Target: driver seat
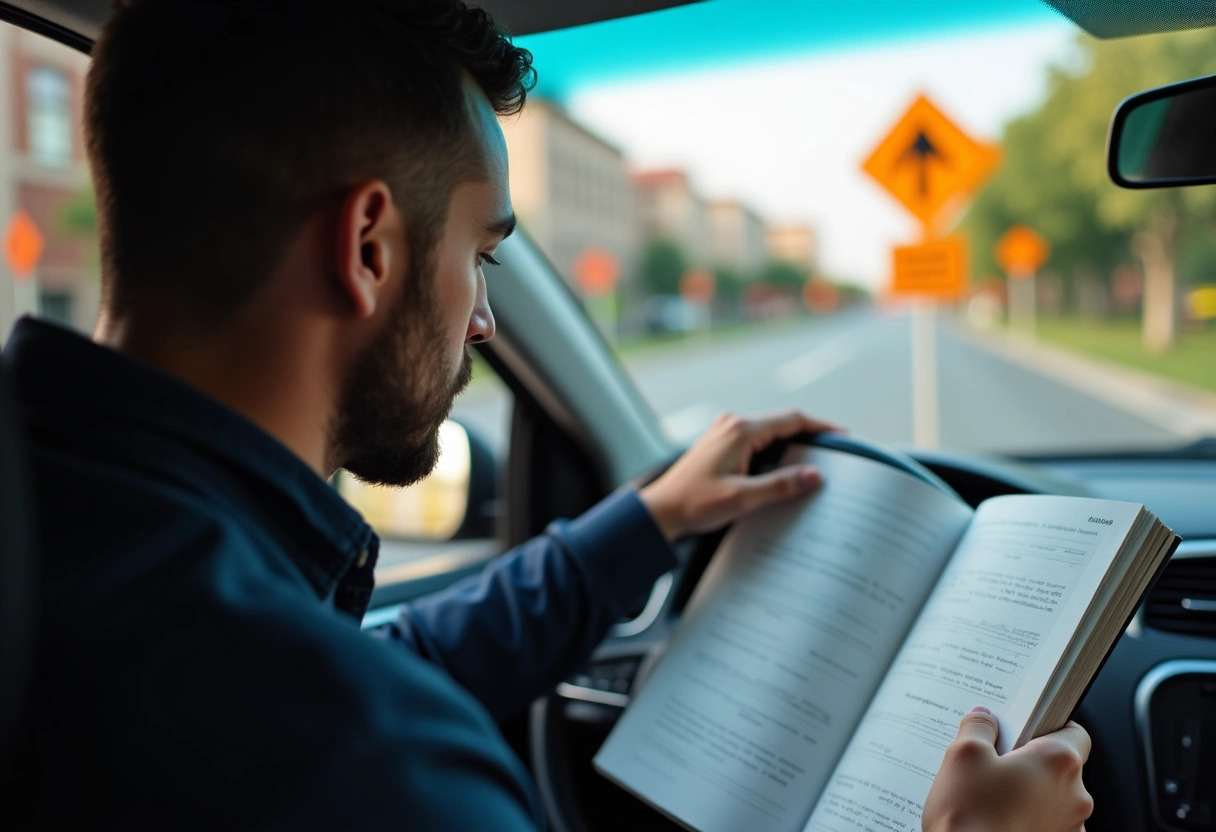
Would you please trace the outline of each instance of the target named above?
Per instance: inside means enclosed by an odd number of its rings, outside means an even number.
[[[28,728],[25,724],[26,708],[32,678],[37,597],[37,567],[32,539],[29,486],[25,465],[23,426],[4,366],[0,361],[0,669],[0,827],[8,828],[15,801],[13,792],[20,773],[21,751]]]

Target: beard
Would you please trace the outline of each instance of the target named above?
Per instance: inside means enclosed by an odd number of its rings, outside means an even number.
[[[455,397],[467,386],[472,376],[471,356],[466,348],[454,373],[451,369],[447,345],[433,290],[435,275],[423,269],[409,275],[381,333],[356,360],[344,384],[330,444],[337,463],[359,479],[377,485],[400,487],[416,483],[432,471],[439,457],[438,431],[450,412]]]

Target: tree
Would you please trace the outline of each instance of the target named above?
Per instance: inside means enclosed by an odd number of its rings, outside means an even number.
[[[85,188],[72,196],[61,208],[57,218],[57,224],[61,232],[71,235],[97,236],[98,228],[94,195],[91,188]]]
[[[1008,124],[1004,133],[1005,165],[966,217],[962,226],[971,233],[976,267],[982,274],[992,268],[990,252],[997,238],[1011,225],[1020,222],[1038,230],[1053,244],[1051,267],[1072,284],[1105,273],[1126,259],[1139,259],[1144,274],[1143,341],[1148,350],[1158,352],[1171,346],[1175,335],[1176,265],[1180,246],[1196,225],[1207,226],[1216,210],[1216,190],[1209,188],[1149,191],[1121,190],[1108,179],[1104,149],[1110,117],[1120,100],[1140,90],[1213,71],[1216,35],[1206,29],[1154,37],[1099,41],[1082,35],[1077,42],[1076,62],[1050,69],[1047,98],[1036,110]]]
[[[687,268],[687,262],[683,252],[678,244],[668,239],[658,238],[649,242],[644,250],[639,273],[642,284],[651,295],[675,295],[679,293],[680,281]]]
[[[716,295],[717,299],[732,301],[739,298],[750,281],[742,274],[731,267],[719,265],[713,269],[716,286]]]
[[[759,281],[777,288],[786,289],[796,292],[800,292],[808,277],[807,271],[794,264],[782,261],[769,261],[761,271]]]

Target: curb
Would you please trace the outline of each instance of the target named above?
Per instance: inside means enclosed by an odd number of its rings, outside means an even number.
[[[1016,335],[980,332],[962,323],[952,327],[959,337],[1006,360],[1058,381],[1147,421],[1184,437],[1216,436],[1216,394],[1123,365],[1030,340]]]

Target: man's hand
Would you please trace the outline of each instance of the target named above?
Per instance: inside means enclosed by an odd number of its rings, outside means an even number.
[[[813,433],[840,429],[826,423],[816,421],[797,411],[790,411],[766,417],[744,418],[729,414],[721,415],[704,435],[663,475],[640,491],[640,496],[668,541],[687,533],[708,531],[723,526],[749,511],[774,502],[806,494],[820,486],[821,478],[817,468],[805,465],[787,466],[755,477],[747,474],[753,455],[777,440],[808,432]]]
[[[951,744],[929,794],[921,820],[925,832],[955,832],[959,830],[1031,830],[1047,832],[1084,830],[1084,821],[1092,813],[1093,803],[1081,780],[1082,767],[1090,752],[1090,738],[1086,731],[1073,721],[1058,731],[1045,735],[999,757],[995,749],[998,726],[995,718],[980,708],[963,718],[957,739]]]

